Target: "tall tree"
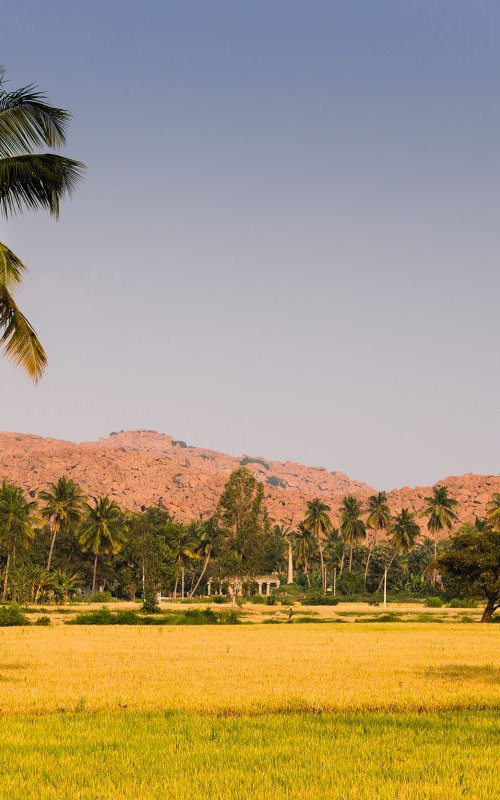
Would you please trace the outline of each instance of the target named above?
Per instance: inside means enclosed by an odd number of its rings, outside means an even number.
[[[353,546],[363,540],[366,536],[366,523],[361,519],[362,507],[358,498],[353,495],[346,495],[343,499],[340,509],[340,531],[345,544],[349,546],[350,551],[349,564],[349,572],[352,573]],[[343,566],[343,558],[342,560],[342,568]]]
[[[314,535],[317,541],[320,559],[321,578],[322,588],[326,592],[326,575],[324,562],[323,543],[323,538],[327,536],[333,529],[333,525],[329,515],[331,508],[319,498],[315,498],[307,504],[307,509],[304,521],[304,526],[310,530]]]
[[[429,531],[433,536],[435,559],[437,556],[437,534],[446,528],[451,531],[452,525],[458,521],[458,517],[456,510],[458,507],[458,502],[449,496],[447,487],[443,486],[433,486],[432,495],[425,498],[426,506],[420,515],[427,518],[427,527]],[[437,578],[437,573],[434,569],[433,581],[436,582]]]
[[[316,541],[312,531],[303,523],[299,523],[295,537],[296,554],[295,555],[297,566],[302,569],[305,575],[308,586],[310,587],[310,571],[312,559],[314,555],[316,547]]]
[[[250,577],[259,571],[268,567],[270,547],[274,546],[270,532],[270,523],[264,500],[264,488],[248,468],[240,467],[231,474],[226,484],[218,504],[215,514],[217,520],[224,533],[222,538],[220,556],[222,565],[227,575],[243,578]]]
[[[389,572],[397,554],[403,555],[407,555],[415,546],[417,539],[420,534],[420,527],[415,519],[415,515],[406,508],[404,508],[392,518],[390,528],[392,534],[391,538],[391,542],[394,552],[389,563],[386,568]],[[382,575],[377,591],[380,591],[384,579]]]
[[[49,521],[52,531],[52,535],[46,569],[49,570],[51,566],[55,544],[58,534],[62,531],[68,533],[77,526],[83,514],[86,498],[80,487],[71,479],[63,476],[55,483],[51,483],[47,489],[40,492],[38,497],[46,503],[41,513],[43,518]]]
[[[34,538],[34,526],[38,521],[34,514],[36,507],[36,502],[26,500],[22,489],[4,479],[0,487],[0,543],[6,555],[6,563],[4,577],[2,599],[7,599],[10,567],[15,561],[17,551],[26,548]]]
[[[439,556],[438,561],[439,568],[452,578],[455,586],[461,596],[481,599],[486,601],[481,621],[485,623],[491,622],[493,613],[500,607],[500,537],[497,531],[489,528],[466,525],[453,534],[445,544],[443,553]]]
[[[174,597],[177,596],[178,579],[181,578],[181,597],[185,598],[185,572],[191,561],[198,559],[202,557],[196,552],[196,535],[192,528],[178,523],[176,526],[176,534],[171,540],[171,546],[174,556],[176,564],[176,576],[174,590]]]
[[[79,538],[83,550],[94,554],[92,593],[96,591],[97,565],[99,556],[118,554],[124,542],[124,523],[122,511],[115,501],[111,501],[108,496],[93,498],[93,504],[85,503],[86,514],[81,524]]]
[[[5,90],[4,69],[0,69],[0,214],[7,218],[25,209],[44,209],[57,218],[61,199],[75,188],[84,168],[80,162],[52,153],[39,153],[40,148],[47,147],[56,149],[65,143],[65,137],[70,115],[67,111],[51,106],[44,95],[32,84],[13,91]],[[0,243],[0,342],[8,358],[15,364],[21,366],[34,381],[38,380],[46,367],[46,353],[34,329],[15,302],[14,294],[20,283],[27,267],[6,245]]]
[[[365,567],[364,579],[366,584],[369,566],[374,546],[377,544],[378,534],[383,530],[387,531],[390,525],[391,519],[391,515],[387,500],[387,495],[385,491],[381,491],[377,495],[373,495],[368,498],[366,510],[368,514],[366,522],[366,527],[374,532],[371,540]]]
[[[221,532],[218,526],[217,521],[213,516],[202,522],[200,526],[196,528],[196,536],[193,549],[196,556],[202,559],[202,568],[195,583],[191,589],[189,596],[192,597],[196,592],[206,573],[209,563],[215,552]]]
[[[496,532],[500,534],[500,493],[494,493],[491,500],[487,505],[487,521]]]
[[[293,541],[294,537],[293,522],[291,518],[289,524],[275,524],[274,529],[274,534],[287,544],[287,584],[293,584],[294,580],[293,555]]]

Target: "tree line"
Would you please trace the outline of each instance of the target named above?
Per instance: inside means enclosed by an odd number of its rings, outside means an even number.
[[[228,580],[238,578],[250,594],[254,575],[278,573],[289,583],[345,595],[379,593],[385,572],[392,590],[416,595],[443,588],[443,576],[460,593],[464,578],[472,574],[471,567],[464,568],[464,553],[457,554],[457,546],[477,547],[487,539],[500,542],[500,493],[493,496],[484,519],[463,527],[438,549],[438,534],[459,524],[459,506],[443,485],[434,487],[420,516],[406,508],[392,514],[385,491],[369,497],[364,502],[353,494],[343,497],[335,526],[329,506],[318,497],[308,502],[303,519],[296,525],[273,524],[265,505],[263,485],[243,466],[230,475],[213,515],[184,524],[173,518],[166,509],[153,506],[136,513],[124,510],[108,496],[88,497],[77,483],[64,475],[35,496],[5,479],[0,487],[0,555],[3,567],[2,599],[26,602],[63,602],[78,593],[108,591],[121,598],[141,597],[152,607],[159,592],[182,598],[206,593],[209,578],[218,592],[227,590]],[[495,568],[499,572],[497,593],[500,597],[500,557],[496,568],[494,552],[489,604],[490,618],[496,607]],[[471,597],[478,592],[477,581],[466,585]],[[425,521],[427,535],[422,535],[421,521]]]

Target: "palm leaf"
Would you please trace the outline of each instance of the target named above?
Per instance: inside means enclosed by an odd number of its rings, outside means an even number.
[[[26,267],[19,257],[14,254],[7,246],[0,242],[0,285],[9,288],[16,284],[20,284],[22,280],[22,273],[26,271]]]
[[[64,195],[72,192],[83,173],[84,165],[77,161],[52,154],[40,154],[38,155],[24,155],[0,159],[0,209],[6,217],[20,211],[25,207],[32,209],[41,208],[47,210],[56,218],[59,213],[59,202]]]
[[[30,378],[36,382],[42,375],[47,363],[46,355],[34,329],[18,307],[6,286],[0,284],[0,333],[0,344],[4,345],[5,353],[10,360],[17,366],[22,366]]]
[[[65,133],[71,117],[70,113],[66,110],[53,107],[47,103],[47,98],[32,84],[15,91],[9,92],[0,89],[0,156],[9,156],[32,151],[40,146],[59,147],[65,142]],[[0,85],[4,73],[0,72]]]

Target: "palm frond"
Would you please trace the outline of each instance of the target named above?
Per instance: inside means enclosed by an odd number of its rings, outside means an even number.
[[[52,154],[40,154],[38,155],[24,155],[0,159],[0,210],[7,217],[19,212],[25,207],[31,209],[41,208],[47,210],[56,218],[59,213],[59,202],[65,194],[71,194],[83,173],[84,165],[78,161]]]
[[[42,375],[47,363],[46,355],[34,329],[18,307],[6,286],[0,284],[0,344],[4,346],[5,354],[14,364],[23,368],[31,379],[36,382]]]
[[[2,89],[0,83],[0,156],[10,156],[26,152],[31,152],[38,147],[45,146],[57,148],[64,144],[66,131],[71,115],[68,111],[51,106],[47,101],[47,97],[32,84],[11,92]]]
[[[19,257],[0,241],[0,285],[9,288],[16,284],[20,284],[22,280],[22,273],[26,271],[26,267]]]

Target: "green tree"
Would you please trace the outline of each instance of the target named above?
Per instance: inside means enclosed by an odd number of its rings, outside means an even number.
[[[491,500],[487,505],[487,523],[498,533],[500,533],[500,493],[494,493]]]
[[[263,485],[257,480],[249,469],[241,466],[231,474],[226,484],[216,509],[215,516],[224,534],[221,540],[220,562],[225,574],[241,578],[250,577],[268,566],[275,543],[271,541],[269,517],[265,506]]]
[[[458,502],[449,496],[447,487],[443,486],[433,486],[432,495],[425,498],[426,506],[422,512],[420,517],[427,517],[427,527],[429,531],[433,535],[435,559],[437,556],[437,534],[446,528],[450,530],[458,520],[458,516],[456,510],[458,507]],[[433,582],[436,584],[437,574],[434,569]]]
[[[333,529],[333,525],[328,512],[332,509],[319,498],[315,498],[307,504],[307,509],[304,521],[304,526],[310,529],[315,536],[318,546],[320,560],[321,580],[323,591],[326,591],[326,575],[324,563],[323,544],[322,539],[328,535]]]
[[[394,552],[390,561],[387,566],[387,572],[389,572],[397,554],[402,555],[407,555],[415,546],[418,537],[420,533],[420,527],[415,519],[415,515],[406,508],[403,508],[400,512],[393,517],[391,523],[391,542]],[[383,581],[383,575],[377,590],[380,591]]]
[[[273,530],[275,537],[281,541],[281,542],[286,544],[287,552],[287,584],[293,584],[294,580],[293,546],[294,532],[292,524],[292,520],[290,520],[289,524],[275,524]]]
[[[174,556],[176,564],[176,576],[174,588],[174,597],[177,597],[179,576],[181,580],[181,597],[185,598],[185,573],[187,569],[192,561],[201,558],[195,551],[196,545],[196,535],[191,526],[185,526],[180,523],[176,523],[176,535],[171,537],[171,546]]]
[[[122,564],[122,569],[127,573],[126,578],[128,585],[140,585],[143,602],[147,596],[156,596],[164,584],[171,581],[175,576],[177,567],[172,542],[178,534],[178,524],[174,523],[168,512],[155,506],[151,506],[139,513],[128,514],[126,522],[128,534],[126,542],[120,557]]]
[[[86,552],[92,552],[94,556],[92,587],[92,593],[96,592],[96,582],[98,558],[103,555],[113,555],[119,552],[124,542],[124,523],[122,511],[115,501],[111,501],[108,496],[93,498],[93,504],[85,503],[86,515],[81,524],[79,538],[82,549]]]
[[[67,534],[77,526],[82,517],[86,498],[80,487],[71,479],[63,476],[55,483],[51,483],[47,490],[39,492],[39,498],[46,503],[41,513],[43,518],[49,521],[52,531],[52,535],[46,569],[50,571],[55,544],[58,534],[62,531]]]
[[[10,92],[5,89],[4,70],[0,68],[0,214],[7,218],[25,209],[44,209],[57,218],[61,199],[73,190],[82,174],[83,166],[80,162],[52,153],[39,153],[40,148],[47,147],[56,149],[65,143],[65,137],[70,115],[67,111],[51,106],[44,95],[31,85]],[[21,282],[26,266],[6,245],[0,243],[0,343],[13,363],[22,367],[33,380],[38,380],[46,367],[46,355],[34,329],[16,304],[14,294]]]
[[[202,568],[188,596],[192,597],[196,592],[206,573],[210,561],[213,556],[220,538],[221,534],[217,521],[214,517],[208,519],[197,524],[194,531],[194,545],[193,550],[198,559],[202,559]]]
[[[36,507],[36,501],[29,502],[25,499],[23,489],[4,479],[0,487],[0,542],[6,557],[2,597],[4,601],[7,597],[9,581],[9,573],[11,565],[15,564],[16,554],[18,550],[27,548],[34,538],[34,525],[40,521],[33,515]]]
[[[444,546],[444,551],[438,558],[438,566],[444,573],[452,578],[460,596],[486,600],[486,604],[481,621],[485,623],[491,622],[493,613],[500,607],[500,537],[497,531],[486,528],[479,529],[475,526],[465,525],[452,535]]]
[[[384,490],[375,495],[370,496],[367,501],[367,509],[368,516],[366,522],[367,529],[373,530],[373,536],[370,542],[365,566],[364,581],[366,586],[367,577],[371,558],[374,546],[377,544],[379,532],[383,530],[387,531],[390,526],[391,520],[391,515],[387,500],[387,495]]]
[[[363,540],[366,536],[366,523],[361,519],[362,507],[357,497],[353,495],[347,495],[343,499],[340,509],[340,529],[341,535],[346,546],[349,546],[350,551],[349,562],[349,572],[352,573],[353,546]],[[343,555],[341,566],[341,572],[343,571],[344,559]]]
[[[297,566],[302,569],[305,575],[308,587],[310,587],[310,573],[311,565],[316,549],[316,540],[310,528],[306,527],[304,523],[299,523],[295,537],[295,557]]]

